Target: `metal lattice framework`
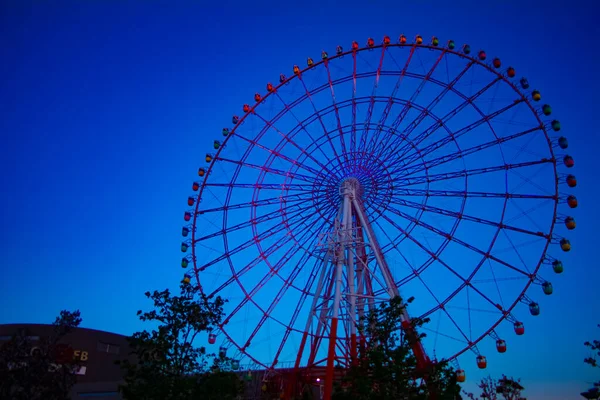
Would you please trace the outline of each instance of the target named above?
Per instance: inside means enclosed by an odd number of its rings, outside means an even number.
[[[505,68],[497,57],[489,62],[484,51],[472,52],[468,44],[457,50],[452,40],[442,47],[436,37],[426,44],[420,35],[411,43],[402,35],[396,44],[387,37],[377,46],[371,38],[362,49],[355,41],[348,52],[338,46],[335,57],[323,52],[321,61],[308,60],[306,69],[295,66],[292,77],[281,75],[279,85],[268,84],[266,94],[255,94],[253,105],[244,105],[242,117],[233,116],[233,128],[223,128],[223,138],[214,141],[214,152],[206,154],[206,166],[199,169],[200,180],[192,186],[198,194],[189,198],[181,251],[190,252],[181,263],[193,273],[205,293],[229,299],[226,319],[209,340],[234,351],[234,357],[267,369],[348,365],[357,352],[356,319],[381,302],[399,294],[416,297],[408,310],[412,316],[429,317],[425,339],[412,343],[416,356],[423,363],[430,362],[424,348],[437,359],[454,359],[469,349],[475,352],[480,369],[487,365],[481,350],[491,343],[500,353],[506,351],[506,331],[525,332],[516,305],[526,303],[532,316],[540,313],[539,305],[524,294],[532,284],[541,286],[544,293],[552,294],[552,285],[540,276],[550,267],[562,273],[562,262],[552,257],[553,244],[570,251],[570,244],[555,227],[558,220],[568,229],[575,228],[574,218],[557,213],[563,203],[575,209],[577,198],[559,194],[559,188],[576,186],[576,178],[561,169],[573,167],[573,158],[561,152],[569,146],[565,138],[552,136],[562,128],[537,90],[531,90],[526,78],[516,78],[515,68]]]

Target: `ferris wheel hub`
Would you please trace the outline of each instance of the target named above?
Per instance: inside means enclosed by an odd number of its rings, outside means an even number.
[[[360,182],[357,178],[353,177],[348,177],[341,182],[340,187],[340,195],[343,199],[344,196],[349,194],[351,198],[357,197],[361,198],[363,194],[363,190],[362,186]]]

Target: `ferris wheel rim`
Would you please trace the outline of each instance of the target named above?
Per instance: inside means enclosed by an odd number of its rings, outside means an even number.
[[[217,151],[206,172],[206,176],[203,180],[198,196],[199,201],[195,205],[192,224],[195,228],[197,218],[199,214],[200,201],[213,167],[223,149],[230,138],[235,136],[235,131],[257,107],[280,88],[310,69],[344,56],[380,48],[385,48],[387,45],[378,45],[371,47],[364,47],[333,56],[324,61],[320,61],[316,63],[311,67],[303,69],[299,75],[293,75],[278,85],[273,93],[267,93],[262,100],[253,106],[250,112],[244,114],[228,136],[224,138],[223,144]],[[540,124],[540,128],[548,142],[548,148],[553,159],[554,171],[555,177],[558,177],[557,163],[552,144],[546,128],[540,118],[533,105],[523,93],[506,77],[488,65],[478,60],[474,57],[455,51],[435,46],[411,44],[390,44],[386,47],[403,47],[424,48],[440,51],[458,56],[469,60],[495,74],[515,91],[527,105]],[[554,203],[554,217],[551,223],[547,239],[539,261],[535,267],[532,275],[516,300],[505,310],[509,313],[513,310],[520,301],[520,299],[527,291],[532,284],[547,254],[553,236],[558,206],[558,199]],[[507,317],[503,316],[492,326],[477,339],[472,343],[475,345],[489,334]],[[196,265],[195,246],[192,246],[192,257],[194,265],[194,271],[198,280],[199,269]],[[450,358],[452,360],[473,347],[469,347],[464,349]],[[256,362],[267,367],[256,359],[249,353],[243,353],[252,359]],[[192,242],[195,242],[195,229],[192,229]],[[558,178],[555,187],[555,193],[558,197]],[[229,260],[231,271],[235,276],[234,268]],[[222,330],[224,334],[235,343],[226,331]],[[232,189],[231,187],[228,192],[228,202],[231,195]],[[503,228],[499,227],[497,231],[497,235]],[[506,209],[507,198],[503,204]],[[259,305],[255,303],[256,308],[261,309]],[[224,219],[226,219],[227,212],[224,212]],[[476,271],[476,269],[468,281],[469,282]],[[316,113],[321,113],[321,109]],[[285,322],[280,324],[285,326]],[[243,285],[240,285],[243,291]],[[264,173],[262,179],[264,180]]]

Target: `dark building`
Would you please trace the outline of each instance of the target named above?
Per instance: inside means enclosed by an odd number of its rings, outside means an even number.
[[[129,347],[125,336],[107,332],[83,328],[77,328],[66,336],[62,341],[72,347],[74,351],[74,356],[80,360],[81,367],[78,372],[77,384],[73,388],[71,395],[72,400],[86,399],[103,400],[113,400],[122,399],[118,391],[118,386],[122,381],[123,374],[119,366],[115,362],[129,357]],[[29,336],[33,346],[35,346],[35,341],[50,334],[53,328],[51,325],[30,324],[8,324],[0,326],[0,344],[4,341],[8,340],[21,329],[25,330]]]

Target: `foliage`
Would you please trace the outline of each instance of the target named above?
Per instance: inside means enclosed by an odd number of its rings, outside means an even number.
[[[53,328],[49,335],[34,341],[27,330],[23,329],[16,333],[10,340],[0,346],[0,398],[4,400],[66,400],[70,398],[69,393],[76,380],[75,370],[78,366],[78,360],[75,359],[73,349],[61,342],[64,337],[75,328],[79,326],[82,320],[79,311],[70,312],[63,310],[53,324]]]
[[[412,351],[409,340],[401,328],[401,317],[406,305],[400,297],[396,297],[388,303],[384,303],[360,322],[359,333],[369,339],[369,345],[360,350],[362,354],[349,370],[341,384],[336,386],[333,397],[336,400],[429,399],[429,391],[436,391],[439,399],[460,399],[460,387],[457,382],[455,371],[445,362],[436,363],[432,364],[427,372],[428,378],[426,386],[418,376],[422,375],[417,370],[417,361]],[[414,319],[411,323],[415,329],[428,322]]]
[[[146,331],[136,332],[128,339],[133,359],[120,361],[121,366],[125,372],[125,384],[119,388],[127,400],[150,400],[193,399],[197,398],[210,399],[226,399],[233,398],[241,391],[241,382],[235,373],[223,371],[221,367],[229,361],[225,357],[215,359],[213,354],[208,354],[205,348],[195,346],[195,340],[201,332],[207,332],[219,324],[223,316],[224,300],[219,297],[210,299],[198,290],[199,288],[188,283],[181,283],[181,295],[172,295],[169,290],[146,292],[145,296],[153,301],[154,310],[147,312],[137,311],[141,321],[157,324],[157,328],[150,332]]]
[[[527,400],[521,396],[524,387],[520,384],[520,379],[515,380],[514,378],[503,375],[501,379],[496,380],[489,376],[487,378],[483,378],[477,385],[482,391],[480,398],[488,400],[497,400],[501,399],[510,400]],[[474,400],[475,396],[471,393],[467,393],[467,398]]]
[[[594,340],[591,342],[587,341],[583,344],[587,347],[593,352],[593,355],[584,359],[584,362],[594,367],[600,367],[600,364],[598,364],[598,358],[600,358],[600,340]],[[600,388],[600,380],[596,382],[595,381],[594,386]],[[600,327],[600,324],[597,326]]]

